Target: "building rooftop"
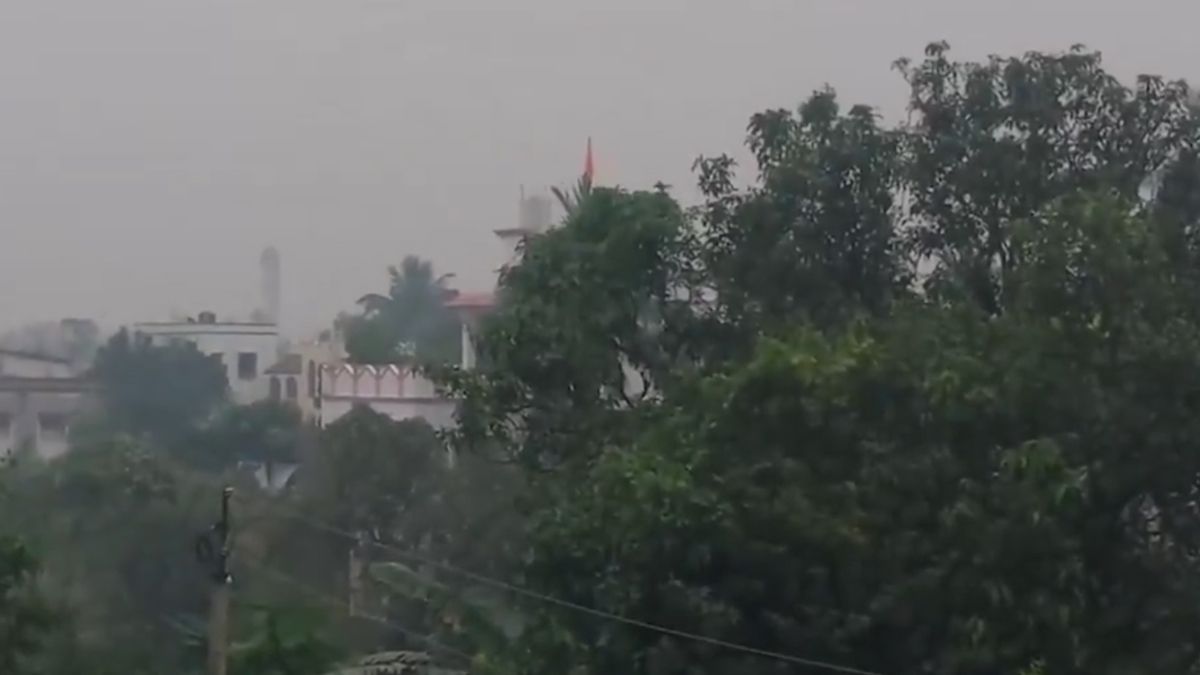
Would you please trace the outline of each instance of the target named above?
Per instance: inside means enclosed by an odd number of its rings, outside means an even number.
[[[507,228],[502,228],[494,229],[493,233],[499,237],[503,238],[517,236],[526,236],[536,234],[538,233],[530,228],[520,227],[511,227]]]
[[[156,327],[204,327],[209,326],[277,328],[277,324],[270,322],[240,321],[214,321],[210,322],[194,321],[189,320],[187,321],[151,321],[137,322],[135,326]]]
[[[201,311],[194,317],[188,317],[182,320],[138,322],[135,326],[156,329],[160,328],[167,329],[207,327],[219,327],[224,329],[235,328],[261,328],[278,329],[277,324],[272,321],[253,320],[247,321],[240,321],[218,320],[217,313],[210,311]]]
[[[69,365],[71,360],[59,356],[23,350],[0,348],[0,356],[11,356],[26,359],[52,363]]]
[[[459,292],[445,304],[446,306],[453,309],[487,309],[495,306],[495,295],[491,292]]]
[[[76,377],[65,378],[43,377],[31,377],[0,375],[0,391],[68,393],[84,393],[98,390],[99,386],[95,381],[89,379]]]

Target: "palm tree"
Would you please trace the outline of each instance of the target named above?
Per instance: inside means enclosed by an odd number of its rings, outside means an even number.
[[[585,156],[583,173],[571,193],[557,187],[551,187],[552,192],[558,200],[568,218],[575,214],[582,204],[591,194],[594,176],[594,165],[591,139],[589,136]]]
[[[592,175],[585,172],[578,180],[575,187],[569,192],[556,186],[550,187],[551,191],[559,202],[568,218],[575,214],[583,202],[590,196],[592,189]]]
[[[346,321],[346,349],[355,361],[374,363],[403,361],[408,347],[420,358],[453,359],[459,348],[457,319],[445,303],[454,293],[447,286],[452,274],[435,275],[432,263],[415,256],[406,256],[400,265],[389,267],[389,289],[387,294],[366,294],[357,301],[363,313]]]

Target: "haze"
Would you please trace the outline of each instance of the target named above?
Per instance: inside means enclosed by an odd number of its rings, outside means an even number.
[[[258,252],[270,242],[282,251],[284,272],[284,329],[294,334],[318,329],[363,293],[384,287],[386,266],[411,253],[430,258],[463,288],[486,287],[502,253],[490,230],[514,223],[518,190],[570,183],[579,173],[586,137],[594,137],[599,182],[641,188],[661,179],[692,199],[690,165],[697,154],[739,150],[747,116],[765,107],[790,106],[828,81],[846,101],[876,104],[893,120],[901,114],[905,87],[889,66],[897,56],[918,56],[928,40],[949,39],[958,58],[1066,48],[1079,41],[1104,52],[1110,68],[1126,79],[1141,71],[1194,79],[1200,58],[1200,5],[1192,1],[1049,0],[1040,2],[795,0],[588,2],[561,0],[4,0],[0,5],[0,244],[0,327],[65,316],[92,316],[106,325],[210,308],[224,314],[245,314],[256,304]]]

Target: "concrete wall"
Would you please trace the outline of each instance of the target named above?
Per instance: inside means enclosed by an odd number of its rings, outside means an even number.
[[[398,421],[409,419],[422,419],[437,429],[445,429],[453,426],[455,408],[453,402],[446,400],[412,401],[374,399],[324,398],[322,409],[322,426],[328,425],[350,412],[355,405],[364,405],[376,412]]]
[[[39,391],[39,383],[14,384],[9,380],[1,384],[5,389],[0,392],[0,454],[6,454],[27,445],[31,447],[37,455],[45,459],[53,459],[65,453],[68,448],[68,437],[71,426],[80,415],[93,407],[96,403],[90,393],[82,391]]]
[[[273,324],[239,323],[201,323],[172,322],[135,324],[135,332],[149,337],[155,344],[165,345],[176,339],[192,343],[203,353],[220,359],[225,368],[233,401],[239,404],[247,404],[268,398],[270,393],[270,378],[263,372],[275,363],[279,356],[280,339],[277,326]],[[238,362],[240,354],[253,354],[255,362],[254,377],[245,377],[239,374]]]
[[[329,425],[352,410],[355,405],[366,405],[377,412],[398,420],[422,418],[435,427],[444,428],[451,426],[454,421],[455,402],[441,397],[432,381],[406,367],[393,365],[377,367],[338,364],[321,367],[321,425]]]
[[[0,350],[0,374],[9,376],[33,378],[67,378],[72,376],[70,364],[39,357]]]
[[[298,404],[305,419],[319,420],[321,416],[322,395],[321,369],[325,366],[341,362],[344,356],[339,346],[331,342],[312,342],[299,344],[291,350],[300,356],[302,363],[302,373],[297,375],[299,390]],[[286,399],[286,387],[283,391]]]

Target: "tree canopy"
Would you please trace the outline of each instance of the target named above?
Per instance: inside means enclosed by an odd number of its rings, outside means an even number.
[[[197,350],[193,344],[184,342],[159,346],[137,337],[122,328],[98,352],[91,372],[100,385],[105,425],[136,434],[147,434],[159,441],[174,441],[208,418],[226,399],[228,384],[226,375],[220,363]]]
[[[222,409],[209,421],[171,447],[172,454],[183,459],[190,466],[217,473],[235,466],[240,462],[251,462],[264,465],[269,470],[279,464],[294,464],[300,461],[303,450],[310,444],[313,429],[303,421],[300,410],[293,403],[265,400],[242,406],[232,406]]]
[[[368,294],[359,299],[361,314],[343,317],[341,329],[344,334],[346,349],[352,362],[369,364],[393,363],[415,359],[439,362],[458,362],[460,348],[457,316],[445,305],[453,293],[446,286],[449,275],[435,276],[432,264],[415,256],[406,256],[399,267],[389,267],[390,284],[387,294]]]
[[[49,607],[35,590],[34,579],[38,568],[36,559],[26,546],[18,539],[8,536],[0,536],[0,670],[17,675],[30,672],[28,660],[39,652],[44,636],[52,626],[54,618]]]
[[[526,240],[520,261],[502,272],[497,308],[478,330],[479,368],[461,371],[447,354],[459,345],[443,281],[427,262],[406,258],[386,295],[365,296],[361,315],[343,321],[353,358],[364,363],[421,360],[459,402],[458,427],[449,434],[358,407],[308,439],[295,410],[273,404],[223,409],[220,367],[187,347],[150,347],[119,333],[98,355],[106,424],[72,438],[72,452],[55,462],[21,461],[0,480],[4,496],[0,535],[0,670],[65,675],[106,665],[116,674],[195,671],[205,585],[187,544],[212,523],[214,486],[236,481],[234,674],[320,673],[368,653],[491,674],[859,673],[949,675],[1116,675],[1200,672],[1200,451],[1200,121],[1184,84],[1147,76],[1128,87],[1106,72],[1098,55],[1083,49],[961,63],[936,42],[920,61],[895,64],[910,91],[908,120],[891,126],[867,106],[844,106],[832,89],[818,90],[793,110],[763,110],[747,125],[748,176],[725,155],[696,161],[702,203],[686,209],[661,185],[642,191],[580,182],[561,225]],[[227,470],[240,459],[299,461],[295,480],[269,495]],[[64,621],[49,626],[46,600],[65,606]]]
[[[666,195],[596,187],[560,227],[527,243],[523,261],[502,279],[501,306],[479,336],[486,368],[450,378],[463,400],[459,441],[464,447],[503,453],[537,469],[525,502],[531,541],[524,574],[542,592],[603,611],[733,643],[884,673],[1016,673],[1032,667],[1055,673],[1191,672],[1200,666],[1195,512],[1200,327],[1194,194],[1197,126],[1184,85],[1146,76],[1126,89],[1085,49],[960,64],[935,43],[920,63],[897,64],[911,89],[909,122],[887,129],[866,106],[842,110],[832,90],[818,91],[795,111],[769,110],[750,119],[747,142],[758,166],[753,184],[741,187],[729,157],[702,158],[696,165],[705,203],[689,215]],[[655,631],[541,605],[503,662],[515,672],[819,672]]]

